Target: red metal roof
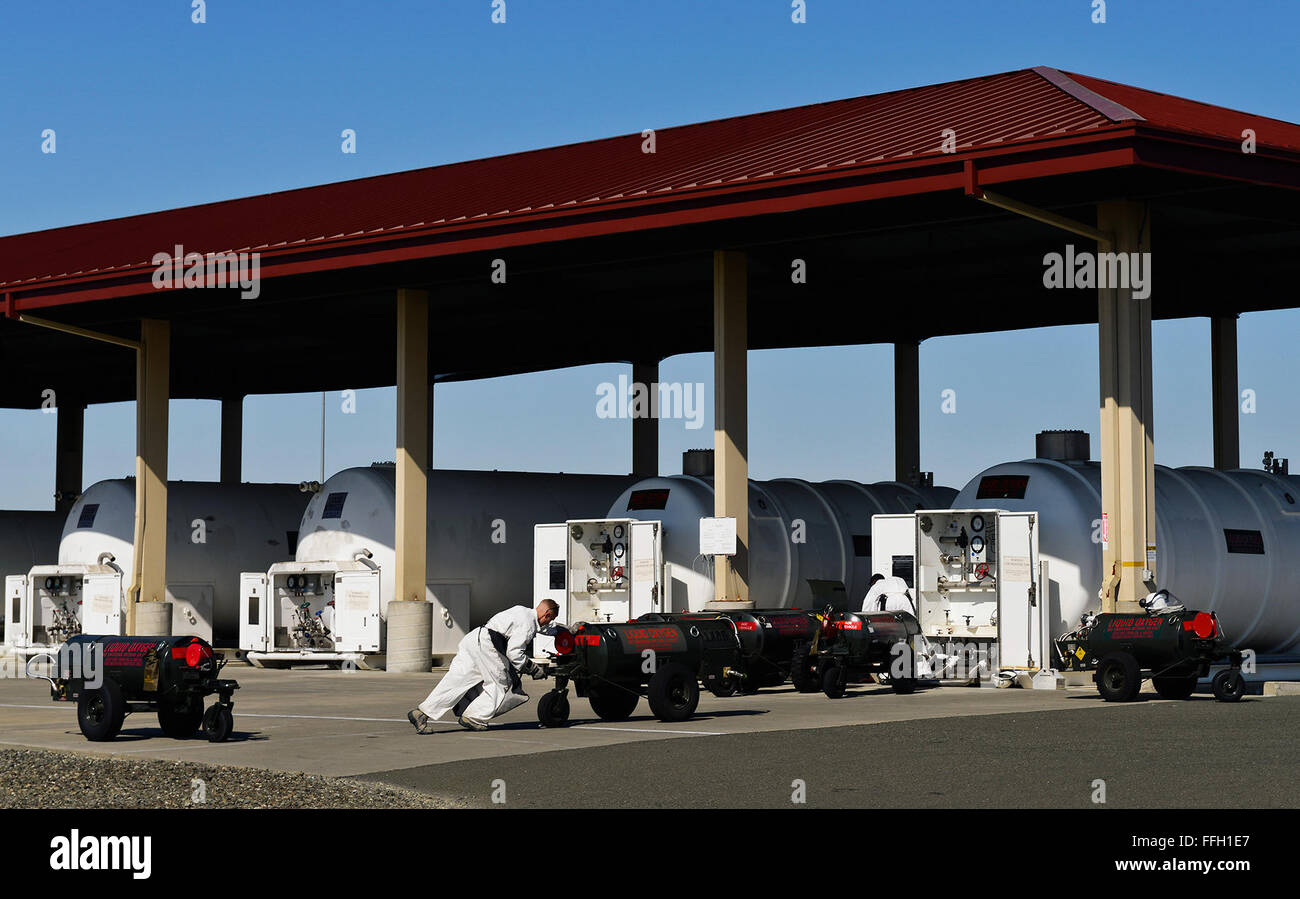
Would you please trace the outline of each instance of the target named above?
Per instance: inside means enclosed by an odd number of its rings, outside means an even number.
[[[264,277],[277,256],[319,259],[321,250],[394,245],[394,238],[455,234],[457,252],[618,230],[612,226],[565,231],[558,226],[577,212],[634,210],[639,216],[664,201],[726,196],[731,204],[757,190],[782,185],[820,185],[849,176],[953,158],[941,150],[944,128],[955,131],[959,157],[1079,140],[1141,125],[1239,141],[1242,127],[1256,127],[1261,146],[1300,149],[1300,127],[1094,79],[1042,68],[657,130],[655,154],[642,153],[642,135],[631,135],[7,237],[0,239],[0,286],[16,291],[54,282],[86,282],[152,268],[151,258],[181,244],[187,252],[260,251]],[[487,226],[509,223],[532,232],[532,237],[471,242]],[[909,186],[892,188],[894,194],[951,188],[955,184],[917,178]],[[371,264],[420,254],[408,249],[366,259]],[[330,266],[304,263],[280,269],[286,273]],[[854,197],[828,195],[818,202],[847,202]],[[333,267],[362,263],[355,256]]]
[[[1149,126],[1182,133],[1220,138],[1239,143],[1243,140],[1243,129],[1253,129],[1260,146],[1300,152],[1300,125],[1229,109],[1087,76],[1070,74],[1072,80],[1139,114]]]

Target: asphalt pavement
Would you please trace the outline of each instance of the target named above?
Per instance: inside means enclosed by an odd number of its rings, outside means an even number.
[[[365,779],[451,797],[472,806],[514,808],[945,808],[1300,808],[1299,750],[1300,698],[1249,697],[1233,705],[1198,696],[1182,703],[1148,699],[1127,705],[896,721],[851,726],[757,732],[615,745],[414,767],[365,775]],[[961,831],[960,818],[943,818],[934,824]],[[884,819],[863,828],[888,830]]]

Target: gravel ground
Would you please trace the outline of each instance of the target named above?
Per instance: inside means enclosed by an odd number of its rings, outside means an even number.
[[[402,788],[296,772],[291,773],[239,767],[139,759],[130,760],[44,750],[0,749],[0,808],[65,808],[87,809],[110,808],[289,808],[340,809],[459,808],[460,802]]]

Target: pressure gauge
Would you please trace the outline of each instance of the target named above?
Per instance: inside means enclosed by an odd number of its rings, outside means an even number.
[[[970,541],[970,549],[972,553],[980,553],[984,550],[985,544],[985,539],[977,535],[972,537]]]
[[[624,535],[625,531],[623,525],[615,525],[613,531],[613,535],[615,539],[621,539]]]
[[[980,515],[976,515],[972,517],[970,524],[972,531],[979,532],[983,530],[985,525],[984,518]]]
[[[622,542],[615,544],[613,554],[616,559],[620,559],[624,556],[625,550],[624,544]]]

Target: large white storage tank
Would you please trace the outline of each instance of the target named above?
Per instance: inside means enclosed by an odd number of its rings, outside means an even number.
[[[763,607],[812,607],[816,602],[809,580],[843,583],[849,603],[859,604],[865,596],[871,576],[871,521],[874,514],[910,512],[922,508],[947,508],[957,490],[946,487],[913,487],[896,481],[868,485],[845,480],[811,483],[797,478],[749,482],[749,588],[751,600]],[[663,554],[674,610],[698,610],[713,599],[713,558],[699,555],[699,519],[715,516],[713,477],[687,474],[641,480],[624,491],[609,509],[606,517],[663,521]]]
[[[445,609],[469,608],[469,627],[480,625],[497,612],[517,604],[531,605],[533,525],[599,515],[634,478],[630,476],[451,470],[428,471],[426,575],[433,598]],[[395,564],[395,469],[390,463],[342,470],[329,478],[308,504],[302,515],[296,562],[352,561],[360,551],[368,551],[381,572],[380,604],[383,614],[392,595]]]
[[[1157,581],[1190,607],[1216,611],[1233,645],[1267,656],[1300,656],[1300,572],[1294,561],[1300,557],[1300,478],[1257,470],[1223,471],[1200,467],[1172,468],[1156,465]],[[1103,579],[1101,537],[1101,463],[1068,458],[1036,458],[993,466],[977,475],[958,495],[952,508],[995,508],[1038,511],[1040,525],[1039,548],[1049,566],[1051,623],[1054,637],[1075,627],[1083,611],[1100,609],[1098,594]]]
[[[66,516],[60,512],[40,511],[0,510],[0,584],[7,575],[25,574],[34,566],[56,557]],[[3,640],[5,614],[0,613],[0,640]]]
[[[307,498],[295,484],[224,484],[204,482],[169,482],[167,497],[166,566],[169,600],[173,602],[173,634],[194,633],[207,637],[207,629],[189,620],[189,612],[212,628],[212,640],[218,645],[235,645],[238,639],[239,573],[244,570],[261,570],[295,552],[299,523]],[[135,478],[100,481],[86,489],[66,517],[58,553],[59,565],[94,565],[104,552],[111,554],[129,586],[133,563]]]

